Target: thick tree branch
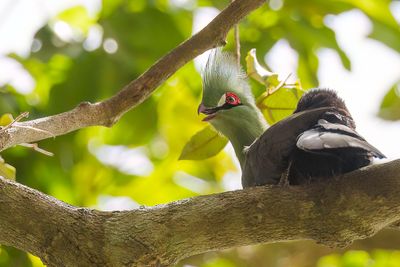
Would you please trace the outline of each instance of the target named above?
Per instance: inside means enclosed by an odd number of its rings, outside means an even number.
[[[102,212],[90,209],[73,207],[44,194],[14,182],[0,178],[0,244],[9,245],[37,255],[49,266],[168,266],[185,257],[207,251],[260,243],[300,239],[310,239],[332,246],[344,246],[355,240],[373,235],[379,230],[400,220],[400,160],[359,170],[328,182],[299,187],[288,187],[266,186],[193,198],[155,207],[122,212]],[[231,27],[247,14],[262,4],[265,0],[236,0],[205,28],[161,59],[139,78],[133,81],[112,98],[95,104],[83,103],[73,110],[57,115],[16,124],[0,133],[0,151],[20,143],[37,141],[94,125],[111,126],[127,111],[143,101],[166,79],[191,59],[210,48],[223,44],[227,33]]]
[[[21,143],[28,143],[68,133],[75,130],[94,125],[109,126],[113,125],[123,114],[143,101],[164,81],[189,61],[209,49],[215,47],[220,46],[225,44],[225,38],[229,30],[240,20],[249,13],[263,4],[266,0],[235,0],[210,23],[202,30],[181,44],[162,58],[139,77],[130,83],[117,94],[109,99],[95,104],[83,103],[74,109],[70,111],[56,115],[15,124],[18,127],[13,127],[0,133],[0,151]],[[31,128],[33,127],[44,131],[38,131]]]
[[[168,266],[185,257],[207,251],[266,242],[275,242],[288,240],[309,239],[331,246],[345,246],[355,240],[365,238],[400,219],[400,160],[369,167],[345,175],[329,182],[309,185],[288,187],[268,186],[197,197],[154,207],[121,212],[101,212],[89,209],[73,207],[20,184],[0,178],[0,243],[16,247],[39,256],[44,262],[51,266]]]

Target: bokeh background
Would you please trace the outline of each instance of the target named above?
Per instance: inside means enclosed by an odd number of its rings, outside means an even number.
[[[69,110],[82,101],[99,101],[111,96],[131,80],[136,78],[164,54],[207,24],[230,1],[224,0],[56,0],[0,0],[0,114],[10,113],[16,116],[25,111],[30,111],[30,118],[37,118]],[[71,204],[105,210],[131,209],[143,205],[149,206],[195,196],[240,188],[240,170],[230,145],[215,157],[200,161],[178,160],[181,150],[194,134],[206,126],[197,115],[196,111],[201,97],[201,79],[199,74],[207,56],[203,55],[185,66],[163,84],[149,99],[127,114],[113,128],[92,127],[38,143],[41,147],[54,153],[52,158],[20,146],[1,152],[5,161],[16,168],[17,181]],[[321,87],[334,88],[344,98],[358,125],[358,131],[391,159],[400,158],[400,85],[400,2],[385,0],[271,0],[240,23],[241,50],[244,55],[252,48],[257,48],[258,60],[283,78],[291,73],[290,81],[300,80],[303,88]],[[332,249],[307,241],[260,245],[198,255],[180,262],[177,266],[220,267],[295,267],[316,266],[323,267],[400,266],[400,235],[397,231],[384,230],[372,238],[356,242],[347,249]],[[43,266],[38,258],[12,248],[1,246],[0,251],[0,266]],[[233,33],[228,36],[227,50],[233,50]],[[255,95],[261,94],[262,88],[252,81]]]

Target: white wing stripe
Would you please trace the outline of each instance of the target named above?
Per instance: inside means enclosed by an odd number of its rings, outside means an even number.
[[[359,138],[362,138],[357,132],[350,128],[344,125],[335,123],[330,123],[323,119],[321,119],[318,121],[318,125],[322,127],[327,130],[337,130],[350,133],[351,134],[356,135],[361,137]]]
[[[359,148],[371,152],[375,156],[380,158],[385,156],[381,152],[367,142],[363,140],[344,133],[330,132],[322,129],[315,128],[304,132],[299,136],[296,144],[298,148],[307,151],[314,151],[326,149],[344,148],[348,147]],[[330,124],[331,129],[334,128],[334,124]]]
[[[355,147],[362,148],[368,150],[370,149],[370,146],[364,141],[358,139],[354,137],[338,133],[330,132],[320,132],[317,130],[313,129],[302,133],[299,137],[297,141],[297,147],[304,150],[320,150],[326,148],[334,148]]]

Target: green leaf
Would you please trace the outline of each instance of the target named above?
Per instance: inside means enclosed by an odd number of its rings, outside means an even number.
[[[295,109],[296,109],[297,103],[303,94],[305,92],[299,88],[289,88],[283,87],[276,91],[272,94],[266,97],[262,95],[257,99],[257,105],[260,109],[269,124],[271,125],[283,119],[292,114]]]
[[[106,17],[112,14],[118,7],[122,5],[124,1],[122,0],[102,0],[102,4],[101,17],[105,18]],[[142,0],[136,2],[142,3]]]
[[[86,8],[82,6],[76,6],[62,12],[58,14],[57,19],[61,20],[69,24],[71,27],[82,30],[84,33],[88,33],[87,32],[92,25],[96,22],[96,19],[89,16],[89,15]]]
[[[253,48],[248,53],[246,57],[247,71],[248,76],[259,82],[267,87],[271,86],[275,87],[279,85],[278,74],[268,71],[267,69],[260,65],[256,57],[256,50],[257,49]]]
[[[10,124],[12,121],[13,123],[14,118],[13,118],[12,114],[8,113],[4,114],[0,117],[0,126],[6,126]]]
[[[221,258],[215,258],[206,262],[205,264],[201,265],[201,267],[233,267],[238,266],[235,263],[227,259]]]
[[[344,267],[363,267],[368,266],[371,261],[371,258],[367,251],[348,251],[342,256],[341,261],[341,265]]]
[[[392,87],[385,96],[382,101],[378,115],[382,118],[388,120],[399,120],[400,118],[400,83],[398,83],[398,84]]]
[[[228,142],[227,138],[221,135],[217,132],[210,126],[208,126],[194,135],[185,146],[179,158],[181,160],[199,160],[206,159],[210,157],[214,156],[220,152],[224,148]]]
[[[0,176],[1,176],[7,179],[14,180],[15,180],[16,176],[16,169],[12,166],[6,163],[5,163],[4,159],[0,157]]]
[[[12,55],[12,57],[19,61],[35,80],[35,87],[32,93],[28,94],[27,97],[29,99],[34,99],[35,105],[40,105],[45,106],[48,102],[49,95],[54,85],[62,83],[66,80],[68,76],[68,72],[73,65],[73,60],[69,56],[61,54],[49,54],[49,59],[45,62],[37,58],[29,58],[25,59],[20,57],[16,55]],[[65,110],[65,106],[60,107],[60,109]]]
[[[392,27],[378,21],[373,21],[373,30],[369,37],[377,40],[380,41],[389,47],[399,52],[400,50],[400,26]]]
[[[351,66],[351,62],[344,52],[339,46],[336,40],[335,32],[322,24],[318,26],[312,23],[308,17],[299,17],[299,20],[282,20],[282,26],[286,33],[285,39],[287,39],[291,47],[296,50],[299,56],[298,76],[299,76],[305,88],[310,88],[318,85],[318,79],[317,74],[319,61],[316,52],[319,48],[328,48],[333,49],[338,53],[343,65],[346,69],[350,70]]]
[[[256,100],[257,107],[262,111],[268,123],[271,125],[280,120],[290,115],[295,110],[298,101],[304,92],[301,88],[300,81],[290,85],[286,84],[286,79],[281,81],[278,79],[278,75],[267,70],[258,63],[256,56],[256,49],[251,49],[246,58],[248,76],[252,77],[255,80],[265,86],[265,91]]]
[[[336,254],[331,254],[322,257],[318,260],[317,267],[339,267],[340,265],[340,255]]]

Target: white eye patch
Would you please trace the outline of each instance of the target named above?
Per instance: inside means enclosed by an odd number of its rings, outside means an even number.
[[[221,105],[225,104],[226,100],[226,94],[223,94],[220,99],[218,103],[218,106],[222,106]]]

